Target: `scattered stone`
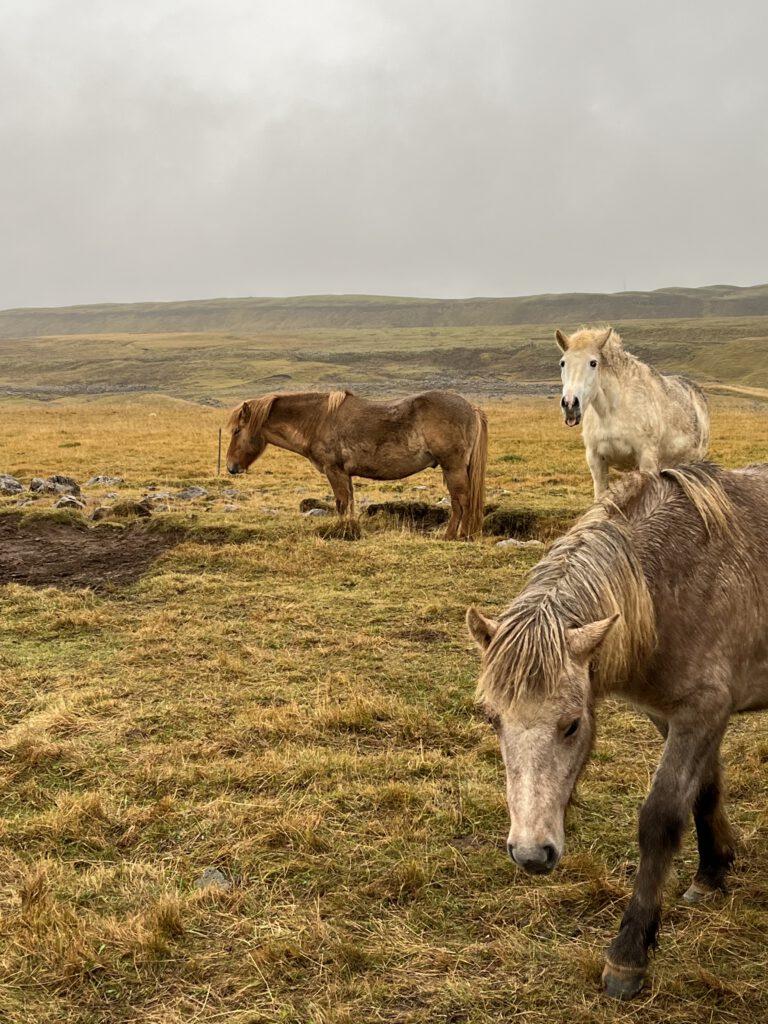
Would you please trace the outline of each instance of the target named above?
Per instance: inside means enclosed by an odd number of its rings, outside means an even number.
[[[497,541],[495,546],[499,546],[519,548],[543,548],[544,544],[542,541],[534,539],[528,540],[519,540],[515,538],[511,538],[500,541]]]
[[[438,506],[445,507],[449,507],[451,504],[450,498],[444,495],[437,503]]]
[[[33,492],[43,494],[62,494],[78,495],[81,493],[79,484],[73,478],[62,475],[56,474],[46,479],[36,477],[31,480],[29,489]]]
[[[25,498],[17,501],[16,506],[22,508],[20,507],[25,507],[34,504],[34,499],[30,498]]]
[[[0,476],[0,494],[7,495],[17,494],[24,490],[23,484],[13,476],[2,474]]]
[[[118,498],[118,494],[115,492],[108,492],[105,496],[105,498],[111,500],[115,500]]]
[[[169,492],[154,491],[152,494],[147,494],[142,497],[142,501],[155,503],[162,502],[166,502],[170,501],[172,496]]]
[[[49,479],[55,486],[69,489],[66,493],[79,494],[80,492],[80,486],[75,479],[69,476],[58,474],[54,474]]]
[[[246,496],[243,493],[234,488],[224,488],[221,493],[223,496],[238,500],[242,499]]]
[[[299,510],[303,515],[313,510],[321,510],[330,512],[331,508],[328,502],[319,500],[314,498],[303,498],[299,504]]]
[[[69,494],[65,494],[55,502],[54,507],[58,509],[63,509],[82,510],[86,508],[85,503],[73,495]]]
[[[426,485],[413,485],[411,489],[415,491],[424,491],[428,490],[428,486]]]
[[[240,510],[239,506],[234,504],[225,504],[222,509],[225,512],[236,512]]]
[[[86,482],[85,487],[100,486],[120,486],[124,481],[125,478],[105,475],[97,475],[92,477]]]
[[[260,510],[261,514],[268,516],[276,516],[280,514],[278,509],[272,508],[262,508]]]
[[[232,887],[232,883],[220,869],[213,867],[207,867],[194,882],[194,888],[199,889],[216,889],[224,891],[229,891]]]
[[[190,501],[208,497],[208,492],[205,488],[195,485],[191,485],[176,493],[176,498],[186,501]]]
[[[306,517],[321,517],[330,516],[331,514],[330,510],[326,508],[318,507],[313,507],[302,513]]]

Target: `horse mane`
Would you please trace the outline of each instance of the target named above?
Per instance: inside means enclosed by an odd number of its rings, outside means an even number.
[[[660,513],[680,519],[692,510],[701,518],[708,533],[730,529],[730,503],[713,466],[706,463],[666,470],[653,477],[635,473],[588,510],[532,570],[522,591],[500,618],[499,625],[486,653],[477,691],[478,699],[490,698],[504,707],[518,698],[553,696],[567,664],[567,630],[620,613],[620,617],[597,652],[593,664],[593,677],[597,692],[626,678],[631,668],[648,657],[656,642],[655,611],[634,536],[637,527],[652,525],[652,518]],[[681,494],[687,500],[681,509]]]
[[[275,401],[279,398],[298,398],[323,397],[318,393],[300,393],[270,393],[255,399],[251,399],[242,403],[231,412],[227,424],[228,429],[232,430],[239,426],[246,426],[251,436],[259,432],[268,419]],[[317,419],[336,413],[344,401],[352,392],[345,390],[335,390],[328,393],[326,407],[319,406],[316,416]],[[247,418],[242,422],[243,412]]]
[[[348,396],[352,394],[349,390],[336,390],[330,392],[328,396],[327,410],[329,414],[333,414],[337,412],[339,408]]]

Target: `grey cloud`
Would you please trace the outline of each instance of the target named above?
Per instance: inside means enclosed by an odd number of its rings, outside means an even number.
[[[768,276],[766,216],[768,74],[763,57],[766,17],[764,3],[666,2],[461,0],[156,0],[131,4],[109,0],[6,0],[0,11],[0,188],[4,242],[0,255],[0,306],[257,294],[364,292],[460,296],[764,281]]]

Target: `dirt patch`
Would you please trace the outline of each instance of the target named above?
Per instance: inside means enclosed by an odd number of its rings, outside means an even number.
[[[520,509],[495,507],[497,508],[487,508],[483,526],[484,534],[521,540],[534,540],[549,541],[567,531],[573,522],[573,517],[564,516],[560,511]]]
[[[448,508],[430,505],[422,502],[396,501],[387,501],[368,505],[364,510],[367,516],[385,515],[400,523],[415,529],[428,530],[439,526],[447,522],[450,513]]]
[[[45,516],[5,514],[0,516],[0,584],[18,583],[36,587],[53,586],[65,589],[88,587],[96,591],[109,590],[129,584],[141,576],[161,553],[174,545],[182,538],[179,533],[150,530],[138,524],[122,528],[106,525],[90,527],[80,522]]]

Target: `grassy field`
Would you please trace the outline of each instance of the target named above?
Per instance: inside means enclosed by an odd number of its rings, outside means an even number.
[[[371,520],[358,542],[328,541],[296,509],[303,496],[323,497],[328,486],[299,458],[271,450],[237,486],[240,497],[223,494],[233,482],[213,476],[221,410],[149,395],[62,402],[0,404],[0,469],[23,477],[53,473],[124,475],[121,497],[201,483],[210,496],[191,505],[175,499],[146,525],[106,524],[118,540],[136,530],[165,531],[174,542],[133,584],[116,588],[95,577],[91,588],[0,586],[0,703],[3,731],[0,747],[0,1020],[16,1024],[178,1024],[190,1022],[325,1024],[489,1024],[493,1022],[761,1022],[768,1018],[766,931],[768,924],[768,743],[764,715],[733,722],[726,745],[731,810],[743,844],[730,896],[705,909],[680,904],[696,863],[691,836],[676,863],[651,987],[632,1005],[610,1004],[598,993],[602,953],[617,927],[636,864],[635,816],[661,750],[653,731],[638,714],[611,704],[601,710],[599,743],[571,816],[566,857],[554,876],[535,880],[517,872],[504,853],[507,818],[495,736],[471,714],[476,658],[462,623],[468,601],[496,611],[509,602],[538,553],[480,544],[444,544],[438,537]],[[552,400],[524,398],[491,404],[490,501],[568,518],[587,506],[591,489],[578,433],[563,430]],[[750,400],[717,398],[713,410],[713,455],[730,465],[768,456],[768,412],[759,392]],[[45,548],[46,529],[68,530],[82,543],[81,516],[50,512],[50,498],[23,509],[23,528]],[[359,486],[358,497],[438,500],[444,493],[436,471],[399,484]],[[257,363],[231,386],[230,367],[205,355],[199,386],[224,398],[274,369]],[[168,356],[175,338],[164,336],[137,356],[134,338],[122,363],[103,368],[105,380],[162,350],[165,368],[194,383],[196,368]],[[214,866],[225,876],[227,888],[196,888],[202,872]],[[29,384],[39,384],[47,371],[30,353]],[[49,347],[61,362],[48,383],[62,379],[69,349]],[[0,516],[16,515],[14,499],[7,498]],[[93,504],[108,488],[87,491]]]
[[[328,329],[273,329],[252,333],[188,333],[67,335],[10,340],[1,342],[0,397],[48,399],[123,393],[161,393],[186,399],[229,403],[270,390],[301,390],[350,386],[364,394],[399,394],[439,387],[455,388],[487,398],[501,398],[517,393],[554,393],[559,357],[550,324],[499,327]],[[754,388],[762,398],[768,397],[768,316],[693,320],[640,320],[615,323],[629,349],[665,372],[685,372],[717,391],[725,386]]]

